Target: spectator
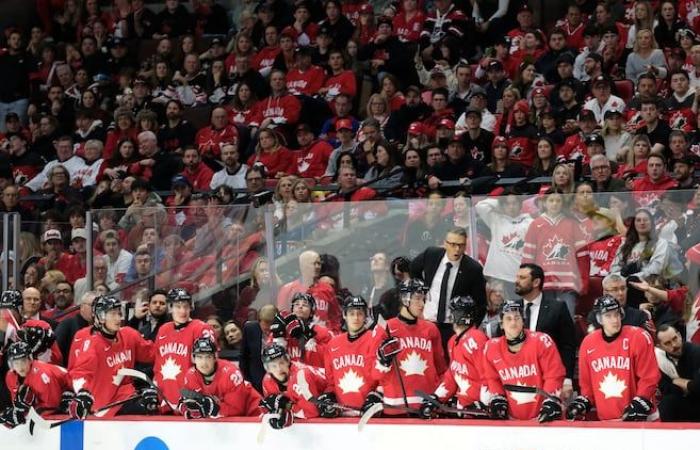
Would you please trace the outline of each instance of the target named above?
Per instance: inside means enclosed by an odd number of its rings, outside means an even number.
[[[669,140],[671,129],[665,122],[660,120],[659,102],[655,99],[642,101],[641,117],[644,122],[645,126],[638,129],[638,133],[647,135],[652,145],[651,151],[657,153],[668,153]]]
[[[665,78],[667,73],[666,61],[662,50],[658,49],[657,44],[650,29],[641,29],[636,32],[636,37],[633,52],[628,56],[625,69],[626,77],[636,83],[639,79],[639,75],[644,72],[649,72],[659,78]]]
[[[87,327],[93,326],[92,304],[96,296],[95,291],[89,291],[82,297],[77,314],[60,322],[56,329],[56,341],[63,356],[63,363],[64,367],[68,367],[69,362],[72,355],[71,350],[73,339],[78,330]]]
[[[162,148],[168,152],[181,153],[186,147],[194,144],[196,131],[195,127],[183,118],[184,108],[182,103],[177,100],[169,100],[165,106],[165,113],[166,121],[160,128],[157,134],[157,138]]]
[[[65,179],[66,185],[77,172],[86,165],[82,157],[73,154],[73,141],[71,137],[67,136],[63,136],[56,141],[55,146],[57,160],[50,161],[45,165],[43,170],[37,175],[26,183],[25,187],[35,192],[45,188],[49,183],[49,176],[52,172],[53,168],[59,164],[68,170],[68,178]]]
[[[318,92],[319,95],[323,96],[331,108],[333,108],[334,101],[339,94],[344,94],[351,98],[355,97],[357,93],[357,87],[354,73],[350,70],[345,70],[345,62],[343,54],[340,50],[331,50],[329,53],[328,67],[329,65],[329,76],[323,86]],[[331,0],[332,4],[336,0]]]
[[[613,177],[611,164],[607,157],[603,155],[595,155],[591,157],[589,164],[593,191],[597,193],[614,192],[625,190],[625,185],[624,181]]]
[[[609,295],[616,299],[623,308],[625,312],[625,316],[622,321],[623,325],[629,325],[643,328],[653,333],[653,326],[650,322],[650,316],[645,312],[630,304],[626,278],[616,273],[612,273],[603,278],[602,283],[603,291],[604,295]],[[589,331],[600,327],[595,312],[591,311],[588,315]]]
[[[364,179],[364,183],[379,193],[385,196],[390,196],[394,193],[396,189],[402,186],[403,169],[400,164],[398,155],[394,147],[383,141],[379,141],[374,148],[373,153],[374,163],[367,172]]]
[[[300,277],[282,286],[277,297],[277,307],[281,310],[288,310],[290,307],[290,302],[295,293],[305,293],[308,288],[317,281],[320,275],[321,263],[319,254],[311,250],[303,251],[299,256],[299,269]]]
[[[615,111],[624,112],[625,104],[621,98],[611,94],[612,81],[606,75],[600,75],[592,79],[591,85],[594,98],[584,104],[584,109],[592,111],[599,126],[603,126],[605,115],[609,111]]]
[[[556,162],[556,153],[555,146],[551,139],[547,137],[540,137],[537,143],[537,151],[534,159],[533,166],[529,173],[530,176],[537,177],[544,177],[551,176]]]
[[[292,172],[304,178],[312,178],[319,179],[326,171],[330,156],[333,150],[327,142],[315,139],[314,134],[308,124],[304,123],[300,123],[296,128],[296,138],[300,148],[296,155],[296,166]]]
[[[22,292],[22,305],[21,312],[23,321],[32,320],[43,320],[43,315],[39,313],[42,311],[42,300],[40,291],[36,288],[31,286],[25,288]]]
[[[240,156],[237,145],[231,143],[221,145],[221,156],[224,166],[221,170],[214,173],[211,179],[210,188],[214,190],[221,186],[228,186],[233,189],[245,189],[246,185],[245,181],[248,168],[247,164],[242,164],[239,160]]]
[[[344,48],[352,36],[354,29],[353,25],[346,16],[342,14],[341,3],[336,0],[329,0],[324,4],[325,18],[319,24],[320,29],[326,29],[328,34],[336,48]]]
[[[227,321],[224,325],[222,331],[223,342],[222,349],[220,352],[220,357],[226,360],[239,362],[241,358],[242,342],[242,338],[243,336],[241,328],[233,321]]]
[[[259,321],[250,321],[245,324],[242,331],[241,346],[240,367],[246,380],[255,386],[258,391],[262,391],[262,382],[265,372],[261,358],[263,343],[267,341],[270,336],[270,328],[278,311],[274,305],[265,305],[260,310],[259,317]]]
[[[55,286],[55,288],[52,293],[54,307],[45,311],[45,317],[57,323],[60,323],[78,314],[78,308],[73,308],[74,299],[73,290],[73,286],[67,281],[59,281]]]
[[[202,191],[209,190],[214,172],[201,160],[199,152],[195,147],[186,147],[183,153],[182,160],[184,168],[182,175],[188,179],[193,189],[197,191]]]
[[[29,78],[31,59],[23,49],[22,35],[18,29],[10,29],[7,35],[7,50],[4,54],[0,56],[0,69],[5,75],[4,81],[0,90],[0,132],[5,133],[6,130],[4,126],[6,115],[13,112],[19,116],[21,122],[26,122],[29,99]]]
[[[132,264],[133,255],[121,247],[121,242],[117,233],[113,230],[106,230],[101,233],[100,238],[102,242],[105,253],[105,260],[107,265],[106,284],[121,283],[124,279],[129,268]]]
[[[263,127],[258,134],[258,144],[256,147],[255,154],[250,156],[247,162],[248,166],[251,167],[257,164],[262,164],[266,170],[266,176],[270,178],[278,178],[295,173],[294,156],[287,148],[282,145],[280,137],[274,129]]]
[[[643,208],[647,208],[654,211],[659,203],[661,193],[669,189],[677,186],[677,182],[671,178],[666,173],[666,160],[661,154],[652,153],[647,160],[645,177],[634,180],[632,184],[632,188],[634,192],[634,198],[638,205]]]
[[[134,175],[142,177],[149,181],[151,187],[155,190],[168,190],[173,177],[180,169],[179,162],[173,155],[158,147],[157,138],[154,132],[150,131],[143,131],[138,136],[139,152],[143,158],[137,163],[132,165],[130,170]]]

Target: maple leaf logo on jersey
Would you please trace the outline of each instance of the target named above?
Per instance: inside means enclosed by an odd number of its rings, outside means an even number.
[[[112,384],[116,386],[119,386],[121,383],[122,379],[123,378],[116,374],[113,376],[112,377]]]
[[[510,154],[511,157],[519,157],[523,152],[524,151],[522,147],[519,143],[515,143],[511,149]]]
[[[352,369],[350,369],[339,379],[338,385],[345,395],[352,392],[360,393],[360,388],[365,384],[363,378],[359,375]]]
[[[627,387],[624,381],[617,378],[618,377],[611,372],[608,373],[599,384],[599,389],[604,395],[605,399],[614,398],[622,398],[622,394],[627,388]]]
[[[455,374],[454,379],[459,388],[459,390],[458,394],[463,395],[467,395],[468,390],[470,389],[471,385],[468,378],[460,376],[459,374]]]
[[[524,240],[520,238],[517,232],[513,232],[503,236],[501,239],[502,244],[505,249],[517,250],[521,250],[524,245]]]
[[[308,381],[306,379],[305,370],[299,370],[297,373],[296,383],[294,383],[293,388],[294,392],[296,393],[306,400],[311,399],[312,395]]]
[[[645,208],[649,209],[653,211],[655,210],[655,205],[658,201],[659,197],[657,193],[651,192],[641,193],[637,196],[637,201],[640,207],[641,208]]]
[[[307,341],[304,346],[305,350],[305,351],[312,352],[316,352],[317,350],[317,343],[315,339],[316,338],[312,338]]]
[[[530,403],[536,402],[536,395],[538,395],[534,393],[514,392],[508,391],[509,396],[519,405]],[[521,382],[517,382],[517,386],[527,386]]]
[[[412,375],[419,375],[423,376],[426,369],[427,369],[427,365],[426,361],[422,359],[418,353],[414,351],[410,352],[405,359],[400,362],[400,367],[404,372],[407,376]]]
[[[173,358],[169,357],[162,365],[160,370],[163,380],[176,380],[178,375],[181,373],[181,367],[175,362]]]
[[[558,260],[565,261],[569,253],[569,246],[564,243],[564,241],[556,236],[550,238],[543,247],[545,257],[549,260]]]
[[[684,115],[682,111],[678,110],[673,112],[669,118],[669,125],[671,129],[678,130],[685,130],[686,126],[688,125],[686,116]]]

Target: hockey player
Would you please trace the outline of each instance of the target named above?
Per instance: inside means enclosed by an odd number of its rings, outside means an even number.
[[[323,404],[318,402],[318,396],[326,391],[327,384],[322,371],[316,368],[291,361],[286,349],[280,344],[274,343],[265,347],[262,352],[262,361],[267,373],[263,379],[263,392],[264,398],[259,405],[270,413],[280,414],[279,418],[270,420],[270,425],[276,429],[284,428],[292,424],[294,418],[334,417],[338,414],[333,410],[326,410],[327,403]]]
[[[649,333],[641,328],[622,324],[624,310],[618,301],[610,295],[605,295],[596,299],[594,306],[598,321],[603,327],[591,333],[583,339],[579,352],[579,380],[581,395],[572,401],[566,411],[567,419],[582,419],[595,406],[598,420],[622,419],[628,421],[644,421],[658,419],[658,413],[652,401],[660,378],[660,374],[655,357],[653,341]]]
[[[463,408],[471,406],[482,407],[480,399],[485,390],[482,386],[481,380],[483,357],[483,350],[488,338],[475,324],[478,306],[470,296],[452,298],[449,305],[455,334],[450,339],[447,346],[450,362],[448,369],[443,376],[443,380],[435,391],[433,398],[442,402],[448,401],[455,397],[457,408]],[[435,402],[424,400],[422,408],[423,418],[431,418],[435,411]]]
[[[24,322],[18,332],[18,336],[21,341],[26,342],[29,346],[32,354],[32,358],[39,361],[48,362],[52,364],[61,364],[64,359],[56,342],[55,335],[49,324],[42,320],[31,319]]]
[[[194,307],[193,297],[184,288],[174,288],[169,291],[166,298],[172,321],[161,326],[154,342],[155,347],[154,364],[154,382],[160,389],[165,401],[175,411],[180,397],[180,390],[183,386],[185,374],[192,365],[191,348],[196,339],[203,337],[213,339],[214,333],[210,326],[200,320],[190,318]],[[163,405],[164,409],[168,407]]]
[[[446,364],[440,334],[435,324],[422,318],[429,289],[420,279],[408,279],[399,287],[402,306],[398,316],[387,321],[386,326],[375,328],[378,344],[376,363],[373,369],[373,375],[383,390],[385,405],[418,408],[422,402],[421,397],[415,395],[415,391],[434,392],[446,368]],[[389,414],[398,412],[389,410]]]
[[[144,339],[137,331],[129,327],[122,327],[123,314],[121,301],[114,296],[98,296],[93,303],[94,330],[82,343],[81,351],[76,356],[74,365],[69,372],[75,396],[68,405],[68,411],[71,417],[83,419],[93,411],[99,409],[112,402],[127,399],[135,395],[135,388],[127,377],[120,381],[117,374],[120,368],[134,368],[136,363],[153,363],[153,343]],[[149,387],[141,390],[139,399],[107,410],[104,416],[111,417],[117,414],[131,414],[156,411],[158,406],[157,390]]]
[[[193,419],[213,417],[226,417],[259,416],[261,412],[259,405],[261,397],[248,381],[244,380],[241,372],[234,362],[217,359],[216,354],[217,350],[215,342],[208,338],[199,338],[194,343],[191,351],[194,365],[186,373],[184,377],[184,388],[199,394],[183,395],[180,399],[178,405],[179,412],[187,419]]]
[[[377,382],[370,376],[376,353],[374,334],[367,329],[368,315],[368,305],[364,298],[359,296],[348,297],[343,306],[343,317],[347,328],[347,332],[333,338],[326,347],[327,351],[325,358],[325,374],[327,382],[327,390],[318,400],[330,403],[336,403],[365,410],[374,404],[382,402],[382,395],[375,390]]]
[[[287,351],[292,361],[298,361],[319,368],[324,368],[324,361],[325,349],[332,336],[326,327],[313,323],[316,309],[316,300],[311,294],[298,293],[293,296],[291,303],[292,315],[281,314],[275,319],[279,323],[281,316],[285,327],[273,327],[273,336],[277,342],[286,345]]]
[[[25,422],[25,418],[30,407],[46,409],[59,409],[63,399],[62,394],[70,389],[70,381],[67,371],[61,367],[43,362],[33,360],[30,346],[24,342],[15,342],[8,347],[7,358],[10,370],[6,375],[5,380],[13,401],[13,406],[7,408],[0,415],[0,423],[11,429]]]
[[[17,333],[20,327],[22,318],[20,312],[23,302],[22,297],[20,292],[15,290],[5,290],[0,296],[0,352],[11,342],[17,340]]]
[[[484,351],[483,370],[483,381],[492,396],[489,405],[489,412],[494,419],[506,419],[510,416],[515,419],[528,420],[537,418],[541,423],[559,419],[562,411],[560,402],[549,398],[542,401],[541,397],[534,393],[506,392],[504,384],[535,387],[558,397],[566,373],[556,346],[546,333],[534,332],[524,328],[522,300],[506,300],[502,306],[501,317],[501,326],[505,335],[487,341]]]

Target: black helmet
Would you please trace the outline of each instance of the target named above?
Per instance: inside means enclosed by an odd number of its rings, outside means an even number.
[[[31,349],[26,342],[18,341],[10,344],[7,350],[7,358],[8,362],[20,359],[32,357],[31,353]]]
[[[277,343],[273,343],[264,347],[261,354],[261,358],[264,365],[275,360],[279,358],[288,358],[287,351],[285,347]]]
[[[290,303],[290,306],[293,306],[295,302],[303,300],[309,303],[311,310],[311,317],[313,317],[315,313],[316,309],[316,300],[311,294],[298,292],[294,294]]]
[[[25,325],[17,332],[19,339],[28,345],[33,356],[36,356],[44,352],[50,348],[55,341],[55,335],[50,327],[45,328],[40,326],[29,326]]]
[[[612,295],[605,294],[595,300],[593,309],[596,314],[596,318],[600,324],[600,319],[603,314],[610,311],[619,310],[624,317],[624,310],[620,303]]]
[[[92,309],[94,321],[98,324],[105,320],[105,317],[108,311],[115,309],[122,309],[122,302],[114,296],[108,295],[101,295],[96,297],[92,305]]]
[[[458,296],[451,299],[449,305],[452,317],[452,323],[460,325],[465,325],[469,326],[473,324],[476,316],[476,311],[477,307],[475,302],[471,296]]]
[[[194,341],[191,353],[192,355],[199,354],[210,354],[215,355],[217,351],[216,345],[210,338],[206,337],[200,337]]]
[[[411,298],[414,294],[420,294],[427,295],[429,291],[429,287],[426,286],[422,280],[418,279],[408,279],[400,284],[399,289],[400,297],[401,301],[404,306],[408,306],[409,302]]]
[[[500,318],[502,319],[505,313],[512,312],[518,312],[522,317],[524,308],[522,299],[509,299],[505,300],[501,307]]]
[[[0,296],[0,309],[13,309],[19,311],[23,304],[22,295],[20,291],[12,289],[1,292],[3,293]]]
[[[174,288],[167,292],[166,299],[169,306],[176,302],[188,302],[191,307],[194,307],[194,303],[192,295],[184,288]]]
[[[351,309],[362,309],[366,314],[369,307],[365,299],[361,296],[350,296],[345,299],[343,306],[343,312],[345,313]]]

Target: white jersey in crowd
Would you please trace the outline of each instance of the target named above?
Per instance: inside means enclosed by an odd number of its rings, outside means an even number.
[[[246,189],[246,182],[245,178],[247,173],[248,168],[246,164],[242,164],[237,171],[233,173],[229,173],[227,169],[225,168],[213,174],[210,184],[211,189],[214,190],[223,185],[227,185],[233,189]]]
[[[96,185],[97,181],[97,178],[100,173],[101,168],[104,163],[104,159],[100,158],[92,163],[91,165],[86,164],[75,173],[75,175],[71,174],[71,184],[78,182],[78,185],[83,187]]]
[[[475,209],[480,218],[484,221],[491,231],[491,240],[483,271],[485,276],[491,277],[514,283],[516,274],[521,262],[523,252],[526,233],[533,219],[529,214],[521,214],[513,218],[501,212],[496,198],[488,198],[476,204]]]
[[[72,157],[65,161],[61,162],[54,160],[50,161],[45,165],[43,170],[24,185],[34,192],[38,191],[44,188],[49,179],[49,175],[55,166],[59,164],[63,165],[69,173],[72,182],[75,175],[86,166],[84,159],[74,154]]]

